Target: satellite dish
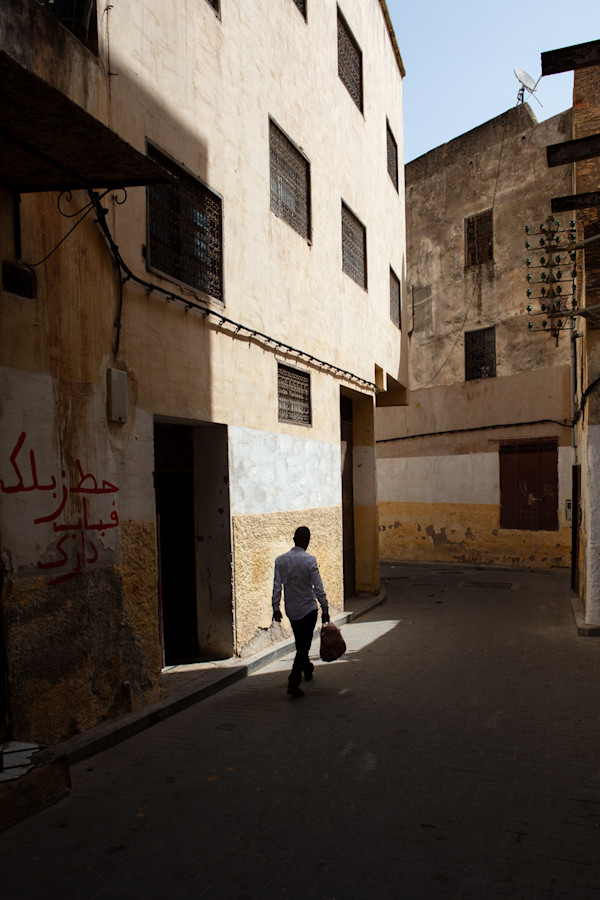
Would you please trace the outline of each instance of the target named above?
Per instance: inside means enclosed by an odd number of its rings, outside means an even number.
[[[536,82],[534,80],[527,72],[518,67],[514,69],[514,73],[521,85],[517,97],[518,103],[524,103],[525,90],[530,94],[528,95],[534,96],[540,79]],[[536,96],[535,98],[541,107],[543,105]]]

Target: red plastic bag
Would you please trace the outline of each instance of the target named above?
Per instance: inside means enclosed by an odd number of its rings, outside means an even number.
[[[320,658],[324,661],[334,661],[341,657],[346,650],[346,645],[340,630],[333,623],[329,622],[322,625],[321,631],[320,648]]]

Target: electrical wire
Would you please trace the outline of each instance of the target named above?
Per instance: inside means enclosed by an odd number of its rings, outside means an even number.
[[[545,424],[555,424],[561,427],[572,429],[573,425],[567,422],[553,419],[543,419],[534,421],[522,422],[503,423],[454,429],[417,434],[411,434],[397,437],[380,439],[376,440],[376,443],[388,443],[421,438],[437,437],[447,435],[468,433],[501,429],[507,428],[528,427]]]
[[[72,217],[80,215],[80,217],[67,232],[49,253],[43,258],[37,262],[31,263],[23,261],[23,265],[32,268],[39,266],[48,260],[60,247],[72,233],[84,220],[87,216],[94,208],[94,204],[91,200],[88,204],[74,214],[68,215],[61,212],[61,216]],[[102,199],[108,192],[107,189],[98,199]]]
[[[142,279],[133,272],[125,262],[109,228],[106,219],[108,211],[100,202],[104,194],[100,196],[90,189],[88,193],[95,209],[97,220],[108,244],[119,273],[120,289],[118,315],[115,323],[116,335],[113,350],[114,355],[118,355],[121,325],[120,321],[123,299],[122,286],[130,280],[145,288],[149,295],[155,292],[164,295],[168,302],[175,301],[184,304],[187,313],[191,308],[201,312],[204,318],[211,317],[218,319],[217,327],[227,324],[235,329],[234,334],[244,333],[268,346],[273,345],[274,352],[281,350],[320,368],[324,368],[341,377],[365,386],[377,393],[378,389],[375,384],[349,371],[327,362],[264,333],[231,319],[205,305],[181,296],[172,290],[168,290],[155,283]]]

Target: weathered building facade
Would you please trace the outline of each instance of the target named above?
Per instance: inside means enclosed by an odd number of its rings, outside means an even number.
[[[81,21],[58,20],[36,0],[9,0],[0,11],[0,59],[7,103],[1,116],[7,152],[0,177],[2,284],[0,292],[0,538],[2,589],[4,735],[52,743],[157,697],[162,664],[243,655],[282,635],[270,619],[273,558],[290,546],[295,526],[307,523],[332,607],[342,609],[345,593],[378,589],[378,554],[374,406],[405,402],[407,373],[402,307],[405,245],[402,167],[402,63],[385,4],[376,0],[246,0],[88,3]]]
[[[556,344],[547,334],[528,331],[526,223],[537,229],[550,213],[550,196],[571,191],[570,173],[546,167],[546,145],[569,138],[572,121],[570,111],[539,124],[525,103],[406,165],[407,264],[407,307],[410,354],[410,406],[377,413],[378,475],[381,557],[389,559],[436,560],[515,566],[567,566],[570,558],[571,428],[570,350],[568,336]]]
[[[600,624],[600,557],[598,551],[600,539],[600,482],[599,477],[600,441],[600,219],[598,203],[600,199],[600,158],[596,156],[560,167],[573,174],[573,191],[574,195],[593,194],[591,203],[569,213],[575,217],[577,243],[583,245],[577,254],[578,302],[583,313],[574,319],[579,341],[577,347],[575,371],[576,406],[575,429],[577,452],[574,483],[576,509],[573,572],[573,586],[581,599],[586,621],[590,624]],[[573,124],[572,139],[577,140],[600,134],[600,65],[578,68],[574,73]]]

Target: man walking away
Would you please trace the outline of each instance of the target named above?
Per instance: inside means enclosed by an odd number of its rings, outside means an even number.
[[[330,619],[327,600],[315,557],[309,555],[306,551],[310,541],[310,531],[305,525],[296,529],[294,536],[294,547],[286,553],[276,558],[275,565],[272,601],[274,621],[280,622],[283,616],[279,610],[282,586],[284,591],[285,611],[291,623],[295,639],[296,653],[291,672],[289,676],[287,693],[295,699],[305,694],[300,688],[303,673],[306,681],[312,680],[314,667],[308,658],[318,614],[317,598],[321,607],[323,624]]]

